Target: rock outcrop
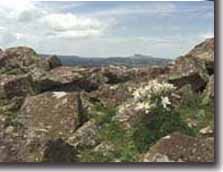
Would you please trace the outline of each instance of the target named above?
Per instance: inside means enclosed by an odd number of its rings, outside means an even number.
[[[49,70],[50,69],[49,64],[46,60],[41,59],[41,58],[33,49],[26,47],[15,47],[17,48],[12,48],[6,49],[2,54],[1,52],[0,61],[1,70],[3,70],[6,72],[10,72],[14,71],[16,73],[26,73],[33,69],[33,68],[38,67],[36,68],[41,68],[45,70]]]
[[[57,92],[48,92],[35,96],[27,97],[21,109],[19,118],[21,122],[26,129],[26,134],[27,141],[23,150],[27,150],[23,153],[24,155],[24,161],[33,161],[36,159],[43,160],[42,154],[45,150],[45,146],[48,142],[52,140],[61,139],[65,140],[81,125],[82,115],[84,115],[84,109],[82,109],[81,101],[79,95],[75,93]],[[31,152],[29,151],[29,147],[33,151]],[[35,152],[38,154],[35,158]]]
[[[206,103],[211,102],[209,101],[214,101],[214,75],[212,75],[209,79],[208,83],[203,93],[204,98],[203,102]]]
[[[66,136],[73,132],[80,124],[80,116],[83,110],[81,106],[81,101],[79,95],[75,93],[57,92],[45,92],[47,93],[40,94],[36,96],[27,97],[21,109],[21,118],[22,122],[28,129],[30,134],[36,131],[45,132],[50,133],[48,134],[54,138],[61,136]]]
[[[62,66],[62,64],[59,58],[55,55],[48,57],[47,60],[49,64],[50,69],[53,69],[57,67]]]
[[[214,160],[214,147],[213,149],[214,143],[213,145],[214,139],[212,138],[196,138],[188,136],[178,133],[174,133],[160,139],[155,145],[151,147],[148,153],[146,153],[143,159],[144,162],[197,162],[213,162]]]
[[[171,65],[169,75],[169,82],[174,84],[179,88],[187,84],[190,84],[195,92],[202,92],[204,89],[209,79],[209,76],[213,74],[214,72],[214,39],[208,39],[196,46],[187,54],[177,59],[174,65]]]
[[[75,147],[83,148],[86,147],[92,147],[96,146],[98,142],[97,135],[97,125],[96,125],[94,120],[90,120],[85,123],[79,128],[78,128],[72,136],[68,138],[68,142],[69,144],[74,146]]]
[[[28,75],[1,75],[0,82],[0,99],[4,98],[7,99],[11,99],[14,97],[24,97],[35,94],[34,93],[33,89],[33,85],[32,78]]]
[[[151,162],[214,162],[214,132],[213,127],[214,115],[214,39],[208,39],[193,48],[190,52],[178,58],[172,63],[162,67],[154,66],[129,68],[124,66],[113,66],[115,65],[97,67],[63,66],[57,56],[52,56],[47,59],[41,58],[33,49],[26,47],[9,48],[4,51],[0,49],[0,162],[36,162],[69,163],[82,161],[87,162],[130,162],[134,161]],[[156,98],[152,93],[157,92]],[[160,94],[168,90],[167,94]],[[162,85],[163,91],[159,92]]]

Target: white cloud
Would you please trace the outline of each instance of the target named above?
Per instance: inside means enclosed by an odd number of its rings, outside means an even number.
[[[100,22],[96,19],[88,18],[84,17],[80,17],[70,13],[62,14],[62,13],[60,14],[50,14],[43,18],[43,21],[47,23],[50,28],[51,29],[57,31],[77,30],[84,30],[93,29],[97,30],[102,28],[102,23]]]
[[[43,10],[41,10],[35,7],[31,7],[33,8],[24,9],[23,11],[19,11],[16,15],[15,18],[20,22],[26,23],[31,22],[35,20],[44,16],[45,15],[47,15],[47,12]]]
[[[53,32],[47,34],[49,35],[48,38],[63,38],[67,39],[82,38],[87,38],[95,36],[99,36],[101,34],[100,30],[94,30],[88,29],[90,30],[79,30],[71,31],[73,30],[69,31],[59,32]]]
[[[16,1],[8,0],[6,1],[0,1],[0,41],[0,46],[5,48],[8,47],[20,45],[27,45],[32,47],[35,49],[39,49],[41,40],[45,40],[53,41],[49,43],[53,43],[56,39],[60,42],[64,39],[83,39],[91,37],[96,37],[102,35],[108,27],[108,22],[103,22],[95,17],[86,16],[82,15],[76,15],[72,13],[68,13],[58,10],[58,5],[54,8],[48,4],[45,8],[41,3],[32,2],[28,0],[22,0]],[[66,3],[66,9],[68,6]],[[77,4],[80,5],[80,3]]]
[[[49,32],[46,34],[50,35],[50,38],[54,37],[61,38],[69,39],[78,38],[82,38],[102,35],[105,30],[107,26],[106,24],[102,22],[95,18],[86,17],[82,16],[78,16],[70,13],[54,13],[46,16],[41,19],[41,23],[49,28]]]

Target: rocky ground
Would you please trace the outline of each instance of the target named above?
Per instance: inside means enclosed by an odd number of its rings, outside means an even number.
[[[10,48],[0,52],[0,162],[133,162],[214,162],[214,156],[214,39],[208,39],[195,47],[184,56],[177,58],[175,62],[163,67],[128,68],[124,66],[114,66],[85,68],[76,66],[72,67],[62,66],[60,60],[55,56],[50,57],[46,60],[42,58],[32,49],[25,47]]]

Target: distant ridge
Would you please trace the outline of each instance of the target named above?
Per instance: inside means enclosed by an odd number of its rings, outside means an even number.
[[[142,67],[148,65],[154,65],[163,66],[171,62],[173,60],[161,58],[158,58],[151,56],[139,54],[134,54],[133,56],[121,57],[82,57],[74,55],[73,56],[57,55],[58,57],[61,61],[63,65],[70,66],[78,65],[83,66],[98,67],[102,66],[115,65],[122,65],[130,67]],[[46,58],[52,55],[50,55],[44,54],[40,55],[45,58]]]

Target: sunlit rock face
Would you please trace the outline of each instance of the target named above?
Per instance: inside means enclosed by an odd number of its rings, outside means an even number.
[[[155,145],[150,148],[149,152],[146,153],[143,160],[145,162],[212,162],[214,159],[214,152],[213,143],[214,139],[212,138],[196,138],[184,135],[180,133],[174,133],[160,139]]]
[[[168,78],[170,82],[174,84],[178,87],[182,87],[183,85],[190,84],[195,92],[202,92],[206,85],[208,81],[210,76],[214,73],[214,39],[212,38],[213,39],[208,39],[196,46],[187,54],[176,59],[175,63],[172,67],[170,71],[169,78]]]
[[[45,70],[49,70],[49,63],[45,60],[40,57],[33,49],[26,47],[16,47],[14,48],[10,48],[5,50],[0,56],[0,65],[3,70],[3,67],[6,71],[11,70],[16,70],[21,73],[28,72],[34,68],[37,67],[37,68],[41,68]]]

